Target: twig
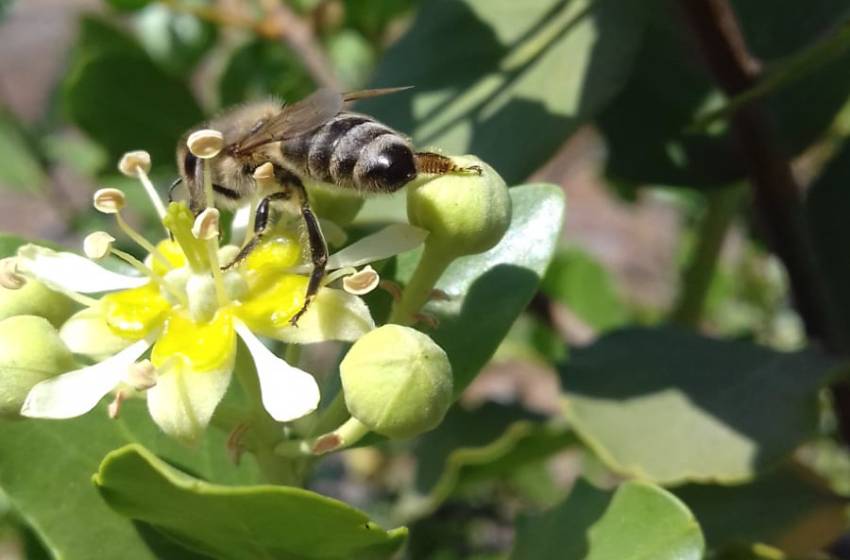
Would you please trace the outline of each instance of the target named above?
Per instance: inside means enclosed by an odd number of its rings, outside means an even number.
[[[702,314],[705,302],[723,245],[724,240],[740,206],[743,191],[734,187],[708,193],[707,210],[700,223],[695,246],[687,268],[682,276],[682,285],[677,302],[671,314],[671,321],[687,326],[693,327],[698,325]]]
[[[844,349],[844,336],[832,314],[826,295],[826,289],[819,274],[801,200],[801,190],[792,173],[790,162],[777,145],[773,124],[756,101],[737,107],[731,118],[732,129],[739,142],[739,147],[748,163],[755,203],[773,249],[787,269],[794,299],[809,335],[834,352]],[[761,65],[749,52],[734,12],[727,0],[678,0],[718,84],[730,98],[755,86],[761,74]]]
[[[258,19],[208,6],[202,6],[185,3],[180,0],[161,0],[163,4],[176,11],[193,15],[199,19],[218,25],[246,30],[266,39],[282,41],[297,55],[316,84],[323,87],[338,89],[340,85],[330,63],[316,39],[311,26],[280,0],[264,0],[263,5],[267,15]]]
[[[318,42],[311,26],[301,18],[282,0],[264,0],[263,4],[268,14],[267,19],[263,26],[269,26],[271,34],[284,41],[298,56],[316,84],[320,86],[336,89],[340,89],[340,84],[327,57]]]
[[[796,305],[810,337],[821,342],[829,352],[846,356],[848,352],[846,336],[833,314],[834,307],[830,306],[826,286],[819,273],[801,199],[801,190],[792,173],[790,162],[777,145],[774,127],[756,99],[736,107],[731,117],[732,129],[739,141],[741,151],[748,162],[755,203],[774,251],[785,264]],[[727,0],[678,0],[717,82],[730,99],[758,85],[761,70],[760,65],[749,52],[735,14]],[[832,387],[840,434],[846,445],[850,442],[850,384],[842,382]]]

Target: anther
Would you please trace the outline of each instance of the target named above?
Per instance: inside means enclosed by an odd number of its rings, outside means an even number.
[[[218,239],[220,232],[219,226],[220,220],[220,214],[218,210],[214,208],[207,208],[198,215],[193,224],[192,230],[193,236],[197,239],[203,240]]]
[[[209,129],[204,129],[195,132],[190,135],[187,141],[187,146],[192,154],[201,159],[209,159],[214,157],[219,154],[224,144],[223,136],[221,132]]]
[[[126,204],[126,198],[124,194],[121,190],[113,188],[103,188],[98,190],[94,193],[93,202],[94,207],[99,211],[106,214],[117,214]]]
[[[18,272],[18,262],[16,257],[8,257],[6,258],[0,259],[0,285],[4,288],[15,290],[23,287],[26,283],[26,278]]]
[[[155,386],[157,382],[156,377],[156,370],[150,360],[144,359],[130,366],[128,370],[126,380],[127,384],[135,389],[140,391],[149,389]]]
[[[93,260],[98,260],[103,258],[110,253],[114,242],[115,238],[108,233],[103,231],[96,231],[86,236],[83,242],[83,249],[86,256]]]
[[[135,178],[141,173],[147,174],[150,170],[151,166],[151,158],[148,152],[139,150],[125,153],[121,159],[118,166],[119,171],[125,176]]]
[[[344,290],[349,293],[355,295],[364,295],[370,292],[376,288],[380,282],[380,278],[377,272],[371,266],[367,265],[366,267],[351,275],[344,277],[342,281]]]

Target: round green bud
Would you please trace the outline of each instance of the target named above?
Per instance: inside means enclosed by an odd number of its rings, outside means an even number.
[[[308,198],[312,209],[318,217],[333,222],[339,226],[345,226],[351,223],[357,215],[365,202],[365,198],[355,191],[336,188],[330,185],[314,181],[307,181],[305,185],[308,192]]]
[[[454,164],[469,171],[452,173],[433,178],[423,177],[408,185],[407,204],[408,219],[411,224],[430,231],[426,244],[456,257],[481,253],[495,246],[501,239],[509,227],[511,216],[511,202],[506,183],[494,169],[474,156],[459,156],[451,158]],[[480,169],[479,175],[474,169]]]
[[[60,338],[54,327],[45,318],[29,315],[21,315],[8,318],[0,321],[0,417],[17,417],[24,400],[32,387],[42,381],[58,374],[72,370],[76,367],[73,356]]]
[[[453,400],[453,382],[451,366],[446,354],[430,337],[412,328],[391,324],[371,331],[359,339],[351,348],[340,365],[341,378],[346,405],[351,415],[374,432],[393,438],[408,438],[433,429],[441,422]]]
[[[74,312],[76,305],[71,299],[59,292],[50,289],[38,280],[28,278],[24,284],[18,289],[10,289],[0,286],[0,320],[19,315],[33,315],[45,318],[55,326],[59,326]]]

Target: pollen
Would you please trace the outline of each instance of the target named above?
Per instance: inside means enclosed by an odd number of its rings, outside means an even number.
[[[171,307],[168,301],[160,295],[159,291],[152,283],[141,287],[108,294],[101,299],[101,304],[107,325],[115,334],[128,339],[137,340],[145,337],[153,330],[161,325]]]
[[[238,316],[253,330],[260,334],[271,335],[280,329],[288,326],[291,319],[303,306],[308,280],[306,276],[290,275],[279,276],[272,281],[263,284],[260,289],[252,290],[252,296],[250,300],[238,306],[237,311]]]
[[[151,361],[156,368],[167,367],[176,358],[193,371],[202,372],[219,370],[225,367],[235,354],[236,335],[233,326],[233,318],[230,310],[222,309],[217,312],[213,319],[205,323],[199,323],[192,320],[188,313],[181,311],[176,311],[169,316],[162,334],[154,346],[151,356]]]

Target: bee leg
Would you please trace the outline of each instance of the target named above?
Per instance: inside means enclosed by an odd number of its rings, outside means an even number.
[[[324,276],[328,258],[328,252],[327,245],[318,220],[309,205],[307,193],[300,179],[287,171],[282,171],[288,175],[286,179],[299,199],[301,215],[304,222],[307,235],[311,262],[313,266],[310,276],[304,302],[301,308],[289,321],[291,325],[296,326],[299,319],[307,310],[321,286],[321,281]]]
[[[451,159],[443,155],[431,152],[417,152],[415,155],[416,168],[418,173],[439,175],[450,174],[460,174],[481,175],[483,171],[481,167],[476,165],[468,166],[464,167],[456,165]]]
[[[255,215],[254,228],[254,234],[250,241],[244,245],[234,259],[221,270],[227,270],[240,263],[252,252],[261,241],[268,228],[271,209],[270,208],[271,203],[278,200],[288,200],[291,196],[289,192],[285,191],[273,193],[263,198],[257,207]]]

